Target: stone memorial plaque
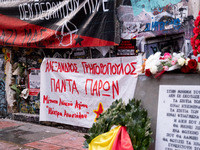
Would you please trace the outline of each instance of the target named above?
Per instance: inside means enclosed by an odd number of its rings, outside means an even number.
[[[200,150],[200,86],[196,86],[180,85],[182,86],[174,85],[160,85],[159,91],[158,112],[157,118],[156,141],[156,150]]]

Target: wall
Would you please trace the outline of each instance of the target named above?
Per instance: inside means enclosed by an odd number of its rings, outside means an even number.
[[[4,52],[3,54],[0,50],[0,117],[3,116],[5,116],[7,112],[7,103],[5,95],[5,80],[4,76],[5,78],[4,71],[4,61],[5,63],[4,58]]]
[[[163,39],[168,38],[173,35],[184,34],[182,42],[183,43],[179,51],[185,52],[185,54],[189,54],[192,50],[190,43],[190,38],[193,36],[194,20],[197,16],[200,9],[200,0],[172,0],[174,1],[168,0],[163,1],[157,0],[148,0],[150,1],[142,0],[124,0],[122,4],[118,9],[118,17],[121,23],[121,39],[128,39],[137,38],[137,45],[138,49],[142,52],[152,51],[152,49],[146,49],[146,45],[150,42],[153,42],[146,39],[159,36]],[[153,39],[155,43],[161,44],[164,41],[157,38],[157,40]],[[163,51],[163,48],[158,48],[157,51]],[[173,47],[172,47],[170,51],[173,51]]]
[[[189,6],[190,10],[189,8],[189,14],[192,14],[194,17],[195,19],[197,17],[200,9],[200,4],[199,0],[189,0]]]

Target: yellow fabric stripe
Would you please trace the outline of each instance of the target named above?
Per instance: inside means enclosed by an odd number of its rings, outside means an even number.
[[[112,146],[118,132],[121,127],[122,126],[118,126],[108,132],[102,134],[96,137],[90,142],[89,146],[89,150],[112,150]]]

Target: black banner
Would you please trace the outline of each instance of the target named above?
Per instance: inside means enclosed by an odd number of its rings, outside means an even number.
[[[57,0],[0,0],[0,45],[13,46],[23,47],[42,48],[61,48],[84,47],[106,46],[119,44],[119,26],[118,22],[116,18],[116,4],[115,0]]]

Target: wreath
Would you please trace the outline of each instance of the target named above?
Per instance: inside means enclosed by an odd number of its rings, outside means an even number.
[[[126,105],[121,99],[114,101],[109,108],[98,117],[97,120],[88,131],[90,132],[83,137],[86,139],[84,143],[86,149],[87,147],[88,149],[88,144],[96,137],[99,135],[109,131],[114,125],[119,126],[117,125],[126,126],[128,134],[129,134],[134,150],[147,150],[150,145],[153,141],[152,136],[151,138],[152,132],[150,127],[151,125],[150,118],[148,118],[148,111],[141,107],[141,100],[139,100],[133,99],[128,101],[130,102]]]

